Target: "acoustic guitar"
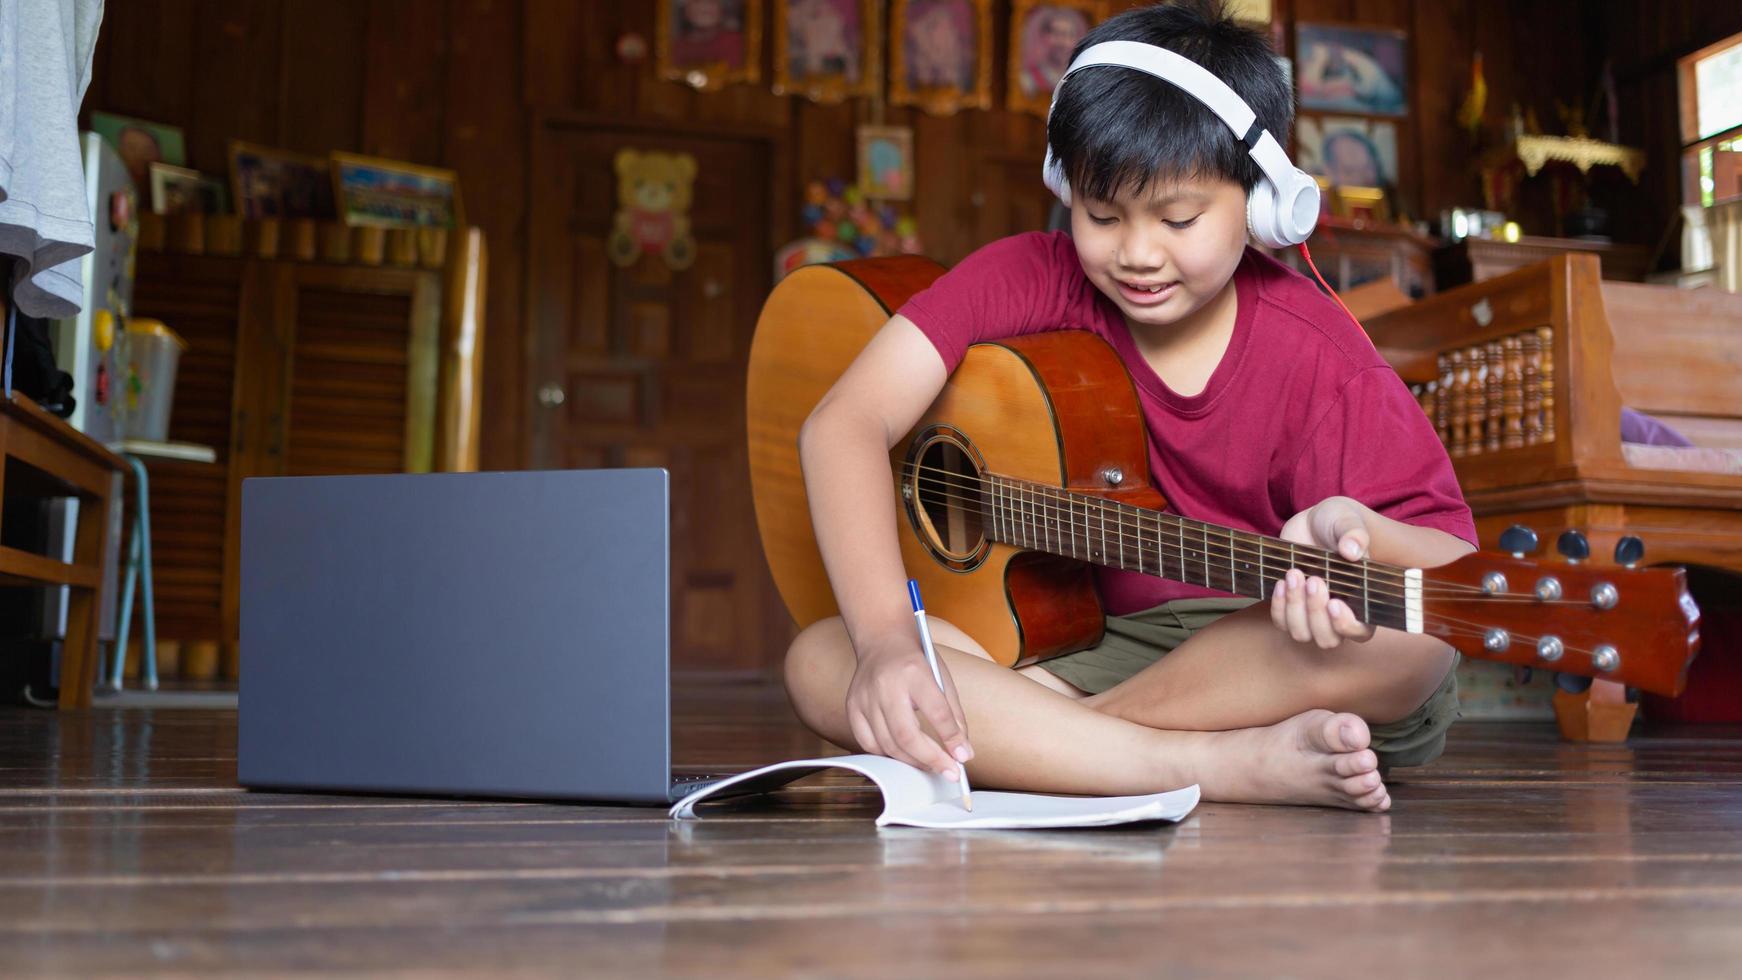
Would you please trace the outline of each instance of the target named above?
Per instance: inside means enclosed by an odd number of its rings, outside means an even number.
[[[1680,568],[1633,568],[1644,550],[1636,538],[1622,539],[1614,566],[1573,559],[1551,564],[1526,559],[1536,536],[1522,527],[1506,532],[1500,553],[1473,552],[1448,565],[1422,569],[1343,559],[1329,551],[1175,515],[1149,480],[1144,424],[1134,389],[1116,353],[1093,333],[1061,331],[973,345],[916,427],[891,449],[904,566],[920,583],[929,609],[974,636],[999,663],[1015,667],[1093,646],[1105,625],[1091,566],[1110,566],[1263,600],[1290,567],[1321,577],[1364,623],[1437,636],[1472,657],[1609,679],[1669,696],[1679,694],[1699,642],[1699,615]],[[896,308],[943,272],[930,260],[910,256],[801,267],[781,281],[765,303],[751,347],[747,394],[749,459],[759,531],[771,571],[788,610],[801,627],[837,613],[814,536],[798,455],[798,433],[809,412]]]

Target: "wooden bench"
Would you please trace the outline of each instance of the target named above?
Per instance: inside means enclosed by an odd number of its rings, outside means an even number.
[[[1594,560],[1607,562],[1619,537],[1636,534],[1646,542],[1646,563],[1702,566],[1742,577],[1742,295],[1601,280],[1595,256],[1563,255],[1488,281],[1467,285],[1376,317],[1364,324],[1377,347],[1416,394],[1448,449],[1485,548],[1496,548],[1500,532],[1515,522],[1534,528],[1545,543],[1569,527],[1586,533]],[[1623,444],[1619,425],[1623,405],[1665,421],[1697,444],[1693,450]],[[1615,699],[1618,692],[1598,687],[1598,696]]]

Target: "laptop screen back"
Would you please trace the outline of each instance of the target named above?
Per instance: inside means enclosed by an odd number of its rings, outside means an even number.
[[[664,802],[669,788],[668,474],[659,469],[609,470],[251,479],[244,483],[242,512],[239,779],[250,787]]]

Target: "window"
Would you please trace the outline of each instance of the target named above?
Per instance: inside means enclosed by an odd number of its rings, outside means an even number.
[[[1683,149],[1684,202],[1706,206],[1742,195],[1742,34],[1683,58],[1677,63],[1681,94],[1681,122]]]

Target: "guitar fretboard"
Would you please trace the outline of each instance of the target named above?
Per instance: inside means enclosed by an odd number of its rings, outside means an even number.
[[[1348,561],[1322,549],[1006,477],[987,475],[976,479],[983,528],[993,541],[1263,600],[1291,567],[1326,580],[1332,597],[1343,599],[1359,619],[1368,624],[1404,629],[1410,626],[1412,603],[1419,611],[1419,572],[1372,561]]]

